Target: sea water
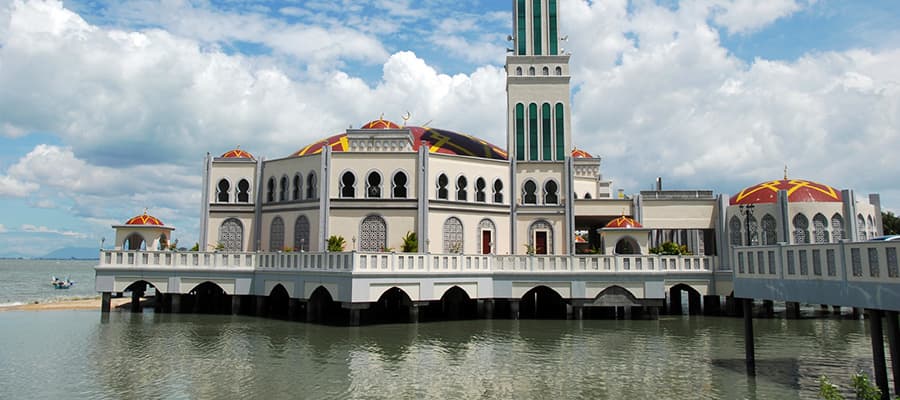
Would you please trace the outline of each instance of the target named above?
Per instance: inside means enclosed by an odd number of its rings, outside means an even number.
[[[37,302],[47,302],[100,296],[95,290],[94,281],[94,266],[98,265],[98,260],[34,260],[0,259],[0,307]],[[70,289],[56,289],[50,283],[53,276],[62,279],[68,278],[76,282]]]

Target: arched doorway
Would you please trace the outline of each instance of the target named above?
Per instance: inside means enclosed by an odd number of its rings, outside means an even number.
[[[496,231],[495,224],[489,219],[484,219],[479,222],[478,237],[478,241],[481,254],[490,254],[494,253],[494,239]]]
[[[623,237],[616,243],[615,252],[616,254],[631,255],[640,254],[641,250],[636,240],[630,237]]]
[[[532,223],[529,228],[529,237],[528,237],[530,248],[533,250],[534,254],[541,255],[551,254],[553,247],[553,230],[551,224],[543,220],[539,220]]]
[[[689,315],[698,315],[702,313],[702,297],[699,291],[692,287],[686,284],[681,283],[670,287],[669,292],[668,301],[670,314],[679,315],[684,314],[684,306],[687,306]],[[684,292],[687,294],[687,298],[685,302]]]
[[[290,310],[290,297],[285,287],[281,284],[277,284],[270,293],[267,300],[269,317],[279,319],[291,319]]]
[[[554,290],[546,286],[537,286],[524,294],[520,300],[519,317],[525,319],[566,319],[568,305],[564,299]]]

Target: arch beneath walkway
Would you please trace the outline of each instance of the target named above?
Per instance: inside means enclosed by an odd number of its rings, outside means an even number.
[[[705,291],[702,292],[696,288],[686,283],[678,283],[671,286],[667,292],[668,296],[669,314],[683,314],[684,302],[683,293],[687,293],[687,303],[689,315],[699,315],[702,311],[702,295]]]
[[[269,292],[266,303],[268,307],[269,316],[273,318],[284,319],[289,319],[290,301],[290,296],[287,289],[280,283],[274,286]]]
[[[600,292],[594,299],[592,305],[602,307],[621,307],[640,306],[641,304],[633,293],[625,288],[617,285],[613,285],[608,287]]]
[[[440,300],[440,311],[444,320],[475,319],[478,315],[477,300],[472,299],[468,293],[463,288],[454,285],[445,291]]]
[[[182,297],[182,309],[187,310],[191,310],[195,313],[208,314],[219,314],[230,313],[231,307],[231,298],[221,286],[215,282],[211,281],[205,281],[195,286],[184,295]]]
[[[411,308],[415,306],[410,296],[400,287],[395,286],[384,290],[378,298],[373,308],[374,312],[374,318],[376,323],[404,323],[410,321]]]
[[[547,286],[539,285],[529,290],[521,297],[519,309],[519,318],[545,319],[566,319],[568,311],[568,304],[557,291]]]

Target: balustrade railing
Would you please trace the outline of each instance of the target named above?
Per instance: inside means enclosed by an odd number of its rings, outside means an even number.
[[[545,255],[485,255],[406,253],[370,253],[348,252],[320,253],[262,253],[137,251],[103,250],[100,257],[100,267],[155,267],[188,268],[282,270],[332,272],[366,274],[418,274],[425,273],[470,274],[499,272],[506,273],[592,273],[601,274],[690,272],[709,273],[715,269],[716,258],[709,256],[617,255],[579,255],[567,256]]]
[[[735,278],[836,281],[894,283],[900,284],[900,264],[898,258],[899,242],[842,242],[829,244],[811,244],[791,245],[783,244],[771,246],[737,247],[733,252],[736,266],[733,273]]]

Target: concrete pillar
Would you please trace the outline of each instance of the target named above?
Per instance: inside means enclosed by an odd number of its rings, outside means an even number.
[[[181,313],[181,294],[177,293],[169,294],[170,312],[173,313]]]
[[[154,312],[159,313],[163,312],[165,301],[165,294],[160,292],[157,290],[155,295],[154,298]]]
[[[101,295],[101,312],[104,313],[109,313],[111,308],[111,293],[109,292],[103,292]]]
[[[290,298],[288,306],[288,312],[287,319],[291,321],[297,320],[298,315],[300,307],[300,299]]]
[[[350,308],[349,311],[348,325],[353,326],[359,326],[360,324],[360,316],[361,310],[356,308]]]
[[[851,314],[853,319],[858,319],[863,316],[863,311],[862,309],[857,307],[853,307],[852,310]]]
[[[266,314],[266,296],[255,296],[255,316],[265,316]]]
[[[872,347],[874,367],[874,371],[876,386],[881,390],[882,398],[886,400],[890,399],[890,394],[888,386],[887,371],[884,349],[882,322],[882,310],[868,309],[865,311],[869,314],[870,336]]]
[[[409,322],[412,323],[418,323],[419,321],[419,307],[417,303],[412,303],[409,307]]]
[[[371,304],[369,303],[342,303],[341,307],[348,310],[348,326],[359,326],[361,323],[361,311],[370,308]],[[310,307],[311,302],[307,306],[307,320],[309,320],[309,316],[314,313]],[[413,303],[410,307],[410,313],[412,316],[412,309],[417,307],[416,303]],[[319,318],[317,315],[312,318]]]
[[[701,315],[701,296],[698,292],[688,291],[689,303],[689,315]]]
[[[231,298],[231,314],[235,315],[240,313],[241,307],[241,297],[243,296],[237,295],[232,295]]]
[[[900,326],[898,326],[898,311],[885,311],[885,323],[887,326],[887,332],[892,363],[891,368],[893,376],[894,388],[894,395],[900,395]]]
[[[571,318],[577,320],[582,320],[583,318],[583,307],[581,306],[572,306],[571,311],[572,309]]]
[[[494,315],[495,301],[491,299],[487,299],[489,300],[484,300],[484,307],[482,316],[486,319],[493,319]]]
[[[144,293],[140,290],[132,290],[131,309],[131,313],[142,313],[141,298]]]
[[[832,314],[837,315],[841,315],[842,309],[842,307],[840,306],[833,306],[832,309]]]
[[[746,369],[749,376],[756,376],[755,367],[755,355],[752,318],[752,299],[742,299],[742,303],[744,324],[745,350]]]
[[[732,316],[737,316],[741,315],[741,306],[737,300],[732,296],[726,296],[725,311],[727,315]]]
[[[773,318],[774,316],[774,301],[772,300],[763,300],[762,307],[763,315],[768,318]]]
[[[675,291],[670,291],[670,296],[669,300],[670,304],[670,314],[674,314],[677,315],[682,314],[683,310],[682,311],[682,307],[681,290]]]
[[[520,300],[516,299],[514,300],[510,300],[509,302],[510,314],[510,318],[514,320],[518,320],[519,318],[519,301]]]
[[[787,319],[800,319],[800,306],[799,302],[785,302],[786,312],[785,314]]]
[[[660,307],[652,306],[648,307],[646,307],[647,314],[647,318],[651,320],[657,320],[659,319],[659,315]]]
[[[630,306],[624,306],[623,309],[623,319],[629,320],[632,319],[632,307]]]
[[[719,315],[721,312],[721,300],[720,296],[716,295],[704,295],[703,298],[703,311],[704,315]]]

